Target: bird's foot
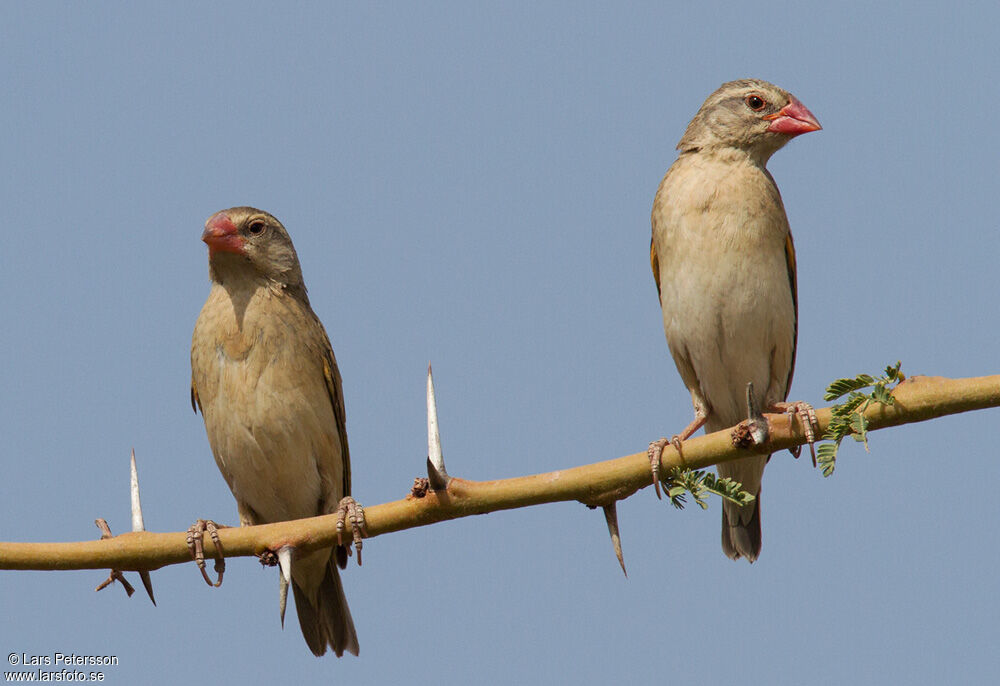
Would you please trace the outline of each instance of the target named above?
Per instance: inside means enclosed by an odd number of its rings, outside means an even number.
[[[186,542],[192,557],[198,566],[204,579],[209,586],[217,587],[221,585],[225,569],[225,563],[222,546],[218,533],[218,528],[226,528],[210,520],[198,519],[187,531]],[[204,554],[204,534],[207,530],[215,547],[215,560],[214,570],[217,575],[217,581],[213,583],[206,570]]]
[[[336,527],[338,538],[338,545],[343,546],[343,534],[347,520],[351,525],[354,547],[357,552],[357,560],[359,567],[362,562],[362,539],[366,534],[364,508],[354,498],[347,496],[341,500],[336,511],[338,518]],[[350,547],[345,547],[349,556],[351,553]]]
[[[660,484],[661,459],[662,450],[670,441],[665,438],[661,438],[656,441],[650,443],[647,450],[647,454],[649,459],[652,479],[656,495],[658,499],[662,499]]]
[[[683,438],[678,435],[674,435],[669,439],[665,438],[661,438],[649,444],[647,452],[650,463],[650,467],[654,486],[658,499],[662,499],[660,483],[661,462],[662,450],[668,445],[672,445],[683,460],[682,448]]]
[[[707,404],[699,400],[695,400],[695,417],[680,434],[673,435],[670,439],[662,438],[649,445],[648,452],[653,480],[656,491],[657,497],[662,499],[660,487],[660,476],[662,451],[668,443],[676,449],[681,465],[685,466],[682,448],[683,442],[687,440],[699,429],[703,427],[707,420],[708,414]]]
[[[810,404],[803,401],[783,402],[775,403],[772,407],[775,411],[786,413],[798,418],[802,426],[811,454],[813,467],[817,465],[814,445],[819,428],[818,419],[814,408]],[[798,459],[801,449],[801,445],[789,450]]]

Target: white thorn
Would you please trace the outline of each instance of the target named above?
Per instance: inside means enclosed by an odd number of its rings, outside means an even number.
[[[755,445],[759,446],[764,444],[768,438],[768,425],[766,420],[761,413],[756,400],[752,382],[747,383],[746,400],[748,411],[748,424],[750,431],[751,437]]]
[[[132,532],[145,531],[140,499],[138,477],[134,449],[134,447],[131,452],[131,474],[130,483],[131,505]]]
[[[438,423],[436,403],[431,366],[428,366],[427,385],[427,415],[428,437],[428,455],[434,465],[439,471],[443,471],[443,460]]]
[[[284,621],[287,602],[287,597],[289,584],[284,575],[279,575],[279,603],[280,623],[283,630],[284,625]]]
[[[287,601],[288,588],[291,580],[292,554],[293,550],[291,546],[283,546],[278,550],[277,555],[281,573],[279,580],[279,608],[280,618],[282,629],[284,626],[284,620]]]
[[[282,575],[286,582],[286,583],[291,581],[292,556],[292,546],[283,546],[278,551],[277,555]]]
[[[427,415],[428,437],[428,461],[440,477],[437,481],[447,481],[447,474],[443,459],[439,429],[436,403],[431,366],[429,363],[427,379]]]
[[[131,506],[132,531],[135,532],[145,531],[140,499],[135,453],[134,448],[131,450],[130,469],[130,484]],[[155,598],[153,592],[150,575],[148,571],[140,571],[139,574],[144,587],[154,606],[156,605]]]

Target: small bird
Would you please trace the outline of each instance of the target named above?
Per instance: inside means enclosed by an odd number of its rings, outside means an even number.
[[[206,223],[202,239],[208,245],[211,291],[195,325],[192,341],[192,401],[201,411],[214,458],[237,502],[240,524],[245,526],[311,517],[352,508],[350,468],[341,377],[327,333],[310,305],[297,254],[285,228],[274,216],[252,207],[236,207],[213,214]],[[323,656],[328,646],[340,657],[345,650],[358,655],[358,639],[337,569],[346,567],[348,549],[338,546],[293,557],[291,580],[301,630],[312,653]]]
[[[666,337],[674,362],[692,398],[696,418],[670,442],[678,447],[703,425],[708,433],[733,426],[746,416],[747,383],[763,395],[763,408],[798,415],[810,437],[816,416],[806,403],[785,403],[792,379],[797,339],[797,285],[794,246],[781,196],[766,165],[770,157],[794,136],[821,129],[819,122],[795,96],[763,80],[745,79],[725,83],[706,99],[678,144],[679,155],[660,183],[652,209],[651,264],[659,295]],[[755,561],[761,549],[760,496],[762,474],[769,456],[754,456],[718,465],[719,475],[740,482],[756,499],[744,507],[729,501],[723,503],[722,546],[727,557]],[[662,439],[649,447],[654,480],[658,481],[659,452],[669,442]]]

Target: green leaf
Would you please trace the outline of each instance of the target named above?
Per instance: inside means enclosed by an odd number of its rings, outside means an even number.
[[[884,384],[880,383],[874,386],[872,393],[872,398],[877,401],[885,405],[891,405],[894,403],[894,399],[891,394],[891,392]]]
[[[846,417],[856,412],[856,411],[862,404],[866,402],[867,397],[857,392],[852,392],[848,399],[843,403],[834,407],[834,413],[842,417]]]
[[[669,484],[666,491],[673,505],[679,509],[683,509],[686,499],[686,494],[690,493],[695,502],[705,510],[708,506],[706,495],[715,494],[723,498],[742,505],[754,501],[754,496],[742,490],[742,485],[728,478],[718,479],[713,473],[702,470],[697,471],[674,468],[664,479],[664,484]]]
[[[821,469],[824,477],[828,477],[834,472],[835,468],[836,458],[839,446],[839,440],[838,442],[824,443],[817,447],[817,464]]]
[[[862,389],[873,384],[875,380],[870,376],[866,374],[862,374],[852,379],[844,378],[836,380],[829,385],[824,395],[824,400],[829,401],[834,400],[850,392]]]
[[[851,379],[838,379],[828,386],[825,398],[831,400],[847,395],[845,400],[831,408],[832,413],[830,421],[822,438],[830,442],[817,446],[817,463],[821,468],[824,476],[829,476],[834,472],[836,459],[841,442],[845,437],[850,436],[856,441],[864,443],[866,451],[869,450],[867,436],[869,423],[864,413],[872,402],[891,406],[894,402],[890,385],[897,384],[906,378],[901,371],[901,362],[897,362],[895,366],[886,366],[884,375],[877,380],[867,374],[861,374]],[[860,391],[870,386],[872,390],[866,395]]]
[[[895,383],[904,380],[905,376],[900,371],[901,365],[901,361],[897,361],[896,366],[886,366],[885,375],[889,381]]]
[[[860,435],[862,439],[866,436],[867,430],[868,422],[865,416],[861,414],[855,414],[851,416],[850,424],[851,428],[854,433]]]

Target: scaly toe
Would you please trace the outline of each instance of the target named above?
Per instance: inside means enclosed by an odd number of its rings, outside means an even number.
[[[338,518],[336,527],[338,536],[338,545],[343,545],[343,534],[346,521],[350,522],[354,547],[357,552],[358,566],[362,564],[362,539],[366,534],[364,509],[354,498],[347,496],[340,501],[337,510]],[[347,548],[348,554],[350,554],[350,548]]]

